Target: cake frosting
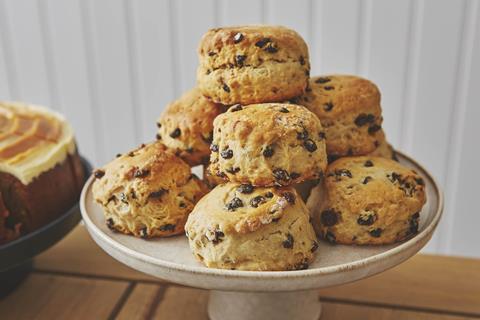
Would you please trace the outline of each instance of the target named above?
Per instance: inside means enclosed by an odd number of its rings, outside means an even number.
[[[72,128],[62,116],[44,107],[16,102],[0,102],[0,172],[5,172],[14,176],[26,185],[42,173],[51,169],[66,159],[67,155],[75,153],[76,147]]]

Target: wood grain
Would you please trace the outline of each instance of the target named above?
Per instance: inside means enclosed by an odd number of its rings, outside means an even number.
[[[4,299],[0,301],[0,314],[2,319],[107,319],[113,308],[127,286],[126,282],[102,280],[82,279],[70,277],[36,274],[32,274],[26,280],[18,289]]]
[[[322,320],[332,320],[336,319],[351,320],[359,319],[372,320],[401,320],[414,319],[437,320],[456,320],[471,319],[471,317],[465,317],[453,315],[420,311],[404,310],[394,307],[393,308],[343,303],[322,302]],[[207,310],[208,292],[204,290],[187,288],[173,287],[169,287],[166,291],[161,302],[151,315],[153,319],[160,319],[179,320],[183,319],[200,320],[208,320]],[[135,297],[132,296],[122,310],[119,319],[151,319],[147,314],[152,302],[157,296],[157,291],[159,287],[152,285],[142,285],[137,288]]]
[[[119,320],[130,320],[151,319],[162,298],[166,287],[152,284],[137,284],[128,299],[121,309],[116,319]]]
[[[480,260],[427,255],[417,255],[406,262],[382,274],[347,285],[320,290],[320,296],[329,301],[338,301],[368,304],[376,304],[382,306],[399,306],[403,308],[433,310],[437,312],[445,312],[462,313],[480,316]],[[113,259],[101,250],[88,235],[83,226],[79,226],[62,241],[52,248],[35,259],[35,269],[39,271],[90,277],[102,277],[114,279],[155,283],[165,283],[157,279],[131,269]]]
[[[352,301],[368,303],[379,303],[410,307],[428,308],[447,311],[472,313],[480,316],[480,261],[471,259],[444,257],[440,256],[418,255],[410,260],[384,273],[351,284],[320,290],[320,296],[325,297],[339,299],[346,301]]]
[[[206,310],[208,299],[208,291],[206,290],[176,287],[169,287],[165,293],[162,302],[154,313],[154,319],[167,319],[172,320],[189,319],[208,320],[207,309]]]
[[[455,320],[472,319],[466,317],[416,311],[411,311],[398,309],[367,306],[352,305],[333,303],[322,303],[322,313],[321,320],[332,320],[336,319],[349,320],[354,320],[358,319],[367,320],[408,320],[412,319],[433,320]]]
[[[142,280],[159,282],[157,279],[129,268],[113,259],[94,243],[83,226],[80,225],[60,242],[49,250],[43,253],[35,259],[34,267],[38,270],[43,271],[82,275],[87,276],[106,277],[130,280]]]

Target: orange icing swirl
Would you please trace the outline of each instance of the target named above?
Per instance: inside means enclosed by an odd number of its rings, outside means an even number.
[[[48,170],[64,160],[68,154],[75,152],[75,144],[72,129],[63,117],[43,107],[10,102],[0,102],[0,171],[8,172],[20,179],[24,184],[28,184],[30,181],[43,172]]]

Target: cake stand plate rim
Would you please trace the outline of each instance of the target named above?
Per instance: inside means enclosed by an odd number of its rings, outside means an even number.
[[[439,221],[443,211],[443,195],[436,181],[429,172],[414,160],[398,151],[399,157],[422,170],[421,174],[429,179],[439,202],[434,203],[436,211],[429,224],[414,237],[386,251],[367,258],[346,264],[294,271],[247,271],[216,269],[212,269],[201,266],[190,266],[160,259],[138,252],[119,243],[98,227],[90,218],[85,205],[86,194],[89,192],[92,181],[92,176],[87,182],[82,192],[80,203],[81,210],[85,225],[92,237],[100,247],[119,261],[145,273],[170,281],[201,288],[222,290],[261,291],[276,291],[303,290],[329,286],[358,280],[386,270],[408,259],[421,249],[431,237]],[[277,287],[276,280],[282,280],[292,284],[288,288],[284,285]],[[341,273],[345,274],[344,279],[331,279]],[[216,283],[221,278],[231,283]],[[309,278],[312,283],[305,283]],[[384,262],[383,267],[377,264]],[[322,277],[328,280],[323,282]]]

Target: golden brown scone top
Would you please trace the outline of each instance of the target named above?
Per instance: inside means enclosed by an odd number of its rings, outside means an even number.
[[[209,168],[213,174],[224,176],[231,181],[246,183],[262,186],[270,186],[275,184],[287,185],[310,179],[316,179],[323,174],[327,164],[323,128],[318,118],[305,107],[291,104],[268,103],[244,106],[234,105],[225,113],[217,117],[214,122],[214,140],[212,144],[211,164]]]
[[[422,178],[413,170],[403,166],[399,163],[389,159],[378,157],[360,156],[362,157],[349,157],[341,158],[329,165],[327,169],[325,182],[327,190],[336,190],[334,194],[341,198],[335,199],[329,199],[332,203],[337,203],[343,206],[349,206],[348,212],[358,212],[368,206],[376,203],[380,206],[384,205],[386,193],[390,201],[395,202],[396,200],[408,198],[412,206],[422,206],[425,202],[425,184]],[[342,195],[348,195],[349,201],[342,201]],[[332,197],[331,192],[328,197]]]
[[[300,98],[297,102],[308,107],[313,112],[321,119],[336,119],[340,115],[348,113],[358,113],[364,110],[371,110],[378,114],[382,113],[380,105],[381,95],[377,86],[372,82],[366,79],[356,76],[350,75],[326,75],[324,76],[312,77],[309,81],[309,88],[304,96]]]
[[[247,26],[236,26],[211,29],[202,37],[198,51],[201,58],[202,56],[211,68],[222,68],[229,64],[238,65],[237,55],[242,55],[246,57],[242,61],[243,64],[254,65],[260,65],[263,61],[274,60],[283,62],[290,61],[302,61],[306,70],[310,70],[310,66],[308,52],[308,48],[305,42],[297,32],[282,26],[251,25]]]
[[[196,87],[184,93],[179,99],[178,99],[168,105],[158,120],[157,123],[158,130],[157,139],[161,140],[166,146],[175,151],[178,156],[179,156],[192,166],[208,162],[210,151],[209,149],[213,134],[213,121],[217,115],[225,111],[225,107],[219,104],[214,103],[206,99]]]
[[[120,187],[130,191],[134,190],[134,194],[130,193],[124,194],[128,198],[132,198],[138,206],[145,205],[148,201],[160,198],[163,194],[174,191],[183,187],[188,187],[189,182],[193,179],[197,180],[199,179],[192,176],[190,167],[182,160],[170,151],[166,146],[159,142],[154,142],[140,147],[113,160],[102,168],[98,169],[93,173],[96,179],[93,185],[93,190],[96,200],[104,205],[111,201],[111,196],[116,193]],[[202,183],[196,183],[198,188],[197,192],[193,194],[193,200],[198,200],[208,189]]]
[[[292,103],[302,104],[318,116],[325,130],[328,156],[333,159],[344,156],[365,155],[371,152],[378,146],[378,136],[383,121],[380,103],[380,93],[375,84],[368,80],[356,76],[346,75],[327,75],[325,76],[311,78],[307,91],[303,96],[293,99]]]
[[[194,210],[198,212],[205,211],[209,213],[212,219],[221,223],[220,229],[227,233],[236,233],[241,234],[252,233],[266,225],[273,223],[279,219],[284,215],[286,208],[294,206],[297,202],[303,203],[301,199],[294,188],[288,187],[276,188],[254,187],[249,184],[227,183],[216,187],[206,196],[199,201]],[[214,218],[217,215],[218,219]]]
[[[308,110],[302,106],[290,104],[272,103],[267,103],[263,104],[254,104],[246,106],[235,105],[229,108],[227,112],[217,117],[213,123],[218,132],[236,139],[239,141],[250,141],[254,144],[271,144],[297,131],[301,133],[306,129],[310,131],[309,136],[318,136],[322,131],[322,126],[319,120]]]

